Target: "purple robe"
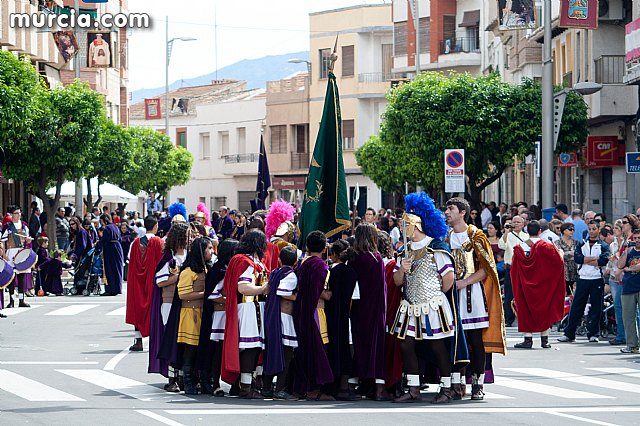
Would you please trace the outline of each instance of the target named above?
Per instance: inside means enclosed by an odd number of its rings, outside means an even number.
[[[357,274],[360,297],[358,309],[351,315],[354,350],[354,374],[361,379],[385,379],[385,365],[384,348],[386,325],[386,278],[384,262],[379,253],[360,253],[348,264],[353,267]]]
[[[349,330],[350,313],[352,302],[352,297],[357,279],[355,270],[351,266],[341,263],[331,268],[329,283],[329,287],[332,292],[332,298],[324,304],[327,318],[327,325],[329,337],[328,354],[334,376],[336,380],[343,375],[350,375],[352,370],[352,358],[350,345]]]
[[[328,270],[328,266],[322,259],[315,256],[306,258],[296,269],[298,280],[298,291],[294,307],[294,323],[299,345],[295,356],[296,358],[297,373],[295,377],[294,389],[301,394],[320,389],[321,385],[333,382],[333,376],[323,343],[320,332],[315,319],[318,302],[323,291]]]
[[[41,265],[40,266],[41,285],[44,292],[59,295],[63,294],[64,291],[61,279],[63,268],[69,268],[73,265],[69,262],[63,262],[59,259],[54,258],[50,258]]]
[[[71,255],[71,257],[77,261],[81,261],[91,249],[93,245],[89,233],[85,229],[81,228],[76,231],[76,234],[74,240],[74,246]]]
[[[263,367],[265,375],[276,375],[282,372],[285,366],[282,339],[282,325],[280,305],[281,297],[276,294],[280,281],[294,271],[288,266],[283,266],[271,272],[269,279],[269,293],[265,305],[264,315],[265,337],[265,353],[263,359]]]
[[[104,268],[106,279],[105,292],[113,295],[117,294],[121,294],[123,277],[124,259],[121,244],[121,234],[118,225],[110,224],[104,228],[102,236],[96,245],[96,249],[103,248]]]
[[[157,358],[160,348],[161,341],[165,328],[162,319],[161,311],[162,299],[162,289],[156,285],[156,281],[154,276],[154,283],[152,295],[152,303],[150,311],[151,316],[150,321],[149,352],[149,360],[148,373],[158,373],[168,378],[168,371],[169,361]],[[155,270],[156,275],[162,269],[164,265],[174,258],[170,250],[165,250],[161,259]]]

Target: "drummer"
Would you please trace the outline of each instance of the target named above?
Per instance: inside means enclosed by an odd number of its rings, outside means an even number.
[[[8,212],[11,216],[11,221],[6,223],[3,227],[0,242],[4,243],[5,249],[5,258],[13,267],[15,257],[22,248],[32,248],[32,240],[29,234],[29,229],[27,223],[21,220],[21,210],[19,206],[13,205],[8,207]],[[24,300],[25,281],[26,275],[31,273],[30,269],[26,271],[16,272],[16,277],[9,286],[10,301],[6,308],[14,308],[14,302],[13,298],[14,294],[16,280],[18,283],[18,291],[19,307],[31,307]]]

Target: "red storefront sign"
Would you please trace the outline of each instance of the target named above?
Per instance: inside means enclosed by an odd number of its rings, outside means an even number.
[[[272,188],[279,190],[303,190],[305,187],[305,176],[274,176],[272,179]]]
[[[600,168],[624,165],[624,154],[625,152],[624,141],[619,142],[617,136],[589,136],[587,140],[587,152],[585,166],[587,168]]]

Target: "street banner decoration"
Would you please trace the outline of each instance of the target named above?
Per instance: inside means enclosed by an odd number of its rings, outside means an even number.
[[[93,68],[105,68],[112,67],[111,36],[111,32],[89,32],[87,35],[87,44],[88,48],[87,57],[87,66]]]
[[[51,34],[53,34],[54,41],[57,47],[59,52],[63,58],[65,63],[69,62],[79,51],[79,46],[77,40],[73,31],[57,31]]]
[[[335,76],[331,67],[328,74],[328,81],[322,117],[305,186],[302,209],[299,222],[300,234],[299,247],[304,248],[307,235],[314,230],[319,230],[325,233],[328,238],[351,226],[349,215],[349,207],[342,152],[341,117],[338,89]]]
[[[151,98],[149,99],[145,99],[145,120],[150,120],[161,119],[161,98]]]
[[[261,134],[260,151],[256,189],[256,198],[250,201],[253,213],[257,210],[265,210],[266,206],[265,201],[268,196],[268,190],[271,185],[271,181],[263,136]]]
[[[563,28],[572,28],[597,29],[598,25],[598,0],[561,0],[560,19],[559,26]]]
[[[509,30],[532,29],[537,28],[535,13],[536,15],[534,0],[497,0],[498,6],[498,12],[499,26],[501,31]]]
[[[626,53],[625,60],[627,63],[632,62],[640,58],[640,18],[631,22],[625,26],[625,41]]]

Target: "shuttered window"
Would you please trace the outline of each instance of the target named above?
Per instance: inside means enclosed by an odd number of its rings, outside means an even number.
[[[343,146],[343,150],[353,150],[355,145],[354,121],[355,120],[342,120],[342,128]]]
[[[408,44],[407,21],[394,23],[394,52],[395,56],[403,55],[407,55],[408,51]]]
[[[420,18],[419,26],[420,34],[420,53],[426,53],[430,52],[430,17]]]
[[[270,126],[270,137],[271,153],[274,154],[287,153],[286,125],[279,125],[277,126]]]
[[[451,40],[455,40],[456,30],[456,16],[443,16],[443,36],[444,40],[450,39]]]
[[[342,46],[342,77],[347,77],[354,76],[354,45],[348,46]]]

